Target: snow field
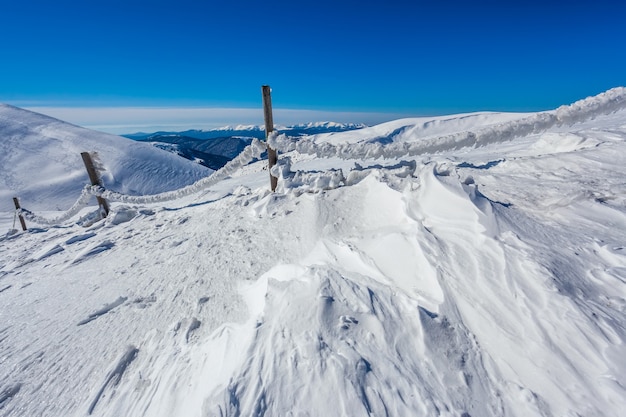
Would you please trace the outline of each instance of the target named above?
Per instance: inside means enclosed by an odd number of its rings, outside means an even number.
[[[351,155],[323,150],[322,139],[303,140],[318,158],[291,149],[276,168],[280,193],[269,193],[263,161],[242,166],[218,183],[178,199],[113,203],[113,215],[86,228],[73,223],[0,238],[0,376],[0,411],[7,417],[26,415],[162,416],[317,415],[564,416],[616,416],[626,407],[626,241],[626,163],[626,111],[618,109],[623,92],[618,91],[560,111],[562,120],[575,108],[586,115],[572,125],[557,124],[514,138],[508,135],[461,148],[441,140],[435,152],[413,156],[371,153]],[[503,117],[483,115],[448,124],[476,123],[492,133]],[[404,139],[419,146],[421,132]],[[344,146],[339,133],[332,136],[333,146]],[[393,146],[377,136],[373,146]],[[346,132],[347,144],[357,133]]]
[[[278,251],[281,259],[294,255],[292,250],[280,254],[281,240],[256,228],[267,222],[260,222],[244,210],[236,218],[224,214],[232,211],[231,200],[212,203],[209,213],[203,207],[173,210],[132,208],[127,206],[115,206],[111,217],[87,229],[76,226],[18,235],[2,242],[2,251],[12,255],[3,266],[2,282],[8,287],[4,294],[17,293],[13,301],[3,306],[3,330],[13,343],[2,344],[3,372],[12,369],[21,371],[6,373],[23,381],[22,394],[50,399],[55,404],[28,402],[25,409],[34,415],[86,415],[90,409],[94,415],[119,415],[120,408],[129,413],[180,413],[179,407],[189,406],[187,383],[196,384],[183,369],[192,374],[203,360],[218,367],[224,366],[222,357],[212,361],[206,358],[216,353],[199,342],[216,333],[218,342],[228,338],[230,322],[235,327],[246,320],[246,309],[238,292],[238,282],[256,279],[274,261],[268,253]],[[137,349],[135,357],[124,373],[124,378],[131,378],[128,393],[108,378],[129,349]],[[18,239],[21,245],[33,245],[31,254],[11,250]],[[18,271],[26,266],[33,272],[32,278],[23,282]],[[13,409],[9,403],[4,411],[10,414],[24,412],[23,406]],[[139,409],[128,409],[129,394]],[[198,236],[198,228],[209,232]],[[122,405],[108,402],[111,397]],[[132,393],[136,391],[143,394],[136,398]],[[69,395],[76,399],[66,404]],[[177,398],[185,393],[185,402]],[[78,358],[78,364],[67,366]],[[243,196],[244,201],[256,198]],[[207,389],[206,382],[198,388]],[[128,221],[118,223],[120,217]]]

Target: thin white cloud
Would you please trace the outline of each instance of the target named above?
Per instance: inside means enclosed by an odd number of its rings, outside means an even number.
[[[164,130],[210,129],[230,125],[263,125],[263,114],[262,109],[239,108],[186,108],[144,107],[68,107],[32,106],[27,109],[84,127],[116,134],[131,133],[140,131],[149,132]],[[329,121],[344,123],[364,123],[370,125],[407,116],[397,114],[365,112],[342,112],[286,109],[274,109],[274,122],[279,125],[291,125],[310,122]]]

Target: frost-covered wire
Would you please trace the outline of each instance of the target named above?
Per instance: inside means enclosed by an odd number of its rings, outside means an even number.
[[[119,193],[99,187],[94,188],[95,194],[104,198],[110,201],[137,204],[156,203],[174,200],[200,192],[205,190],[219,182],[250,162],[255,158],[259,158],[262,153],[268,148],[264,142],[254,139],[239,155],[229,162],[223,167],[208,177],[202,179],[190,185],[180,189],[153,195],[136,196],[132,196]]]
[[[94,186],[86,185],[83,189],[80,196],[74,204],[68,210],[57,217],[50,219],[37,215],[23,208],[20,209],[18,214],[22,215],[29,221],[42,225],[53,226],[65,222],[80,212],[83,208],[87,206],[94,193]]]
[[[515,138],[541,133],[551,128],[563,125],[571,125],[626,108],[626,88],[618,87],[596,96],[587,98],[551,111],[537,113],[527,117],[483,128],[475,132],[468,131],[410,142],[393,142],[386,144],[375,142],[346,143],[342,144],[317,143],[312,139],[291,138],[273,131],[269,136],[267,144],[256,139],[235,158],[213,174],[181,189],[153,195],[141,196],[130,196],[108,190],[98,186],[86,186],[77,201],[68,211],[53,219],[48,219],[34,214],[27,210],[21,209],[20,213],[30,221],[44,225],[54,225],[67,221],[87,205],[91,196],[96,195],[111,201],[139,204],[165,202],[181,198],[207,189],[222,180],[261,155],[269,146],[281,152],[298,151],[299,153],[316,155],[320,157],[339,157],[345,159],[388,159],[404,157],[474,146],[482,146],[493,143],[509,141]],[[331,176],[332,181],[340,181],[339,176]]]
[[[86,185],[83,189],[80,196],[71,208],[59,216],[51,219],[40,216],[22,208],[18,214],[21,214],[30,221],[37,224],[50,226],[59,224],[68,220],[77,214],[88,204],[93,195],[100,196],[110,201],[138,204],[153,203],[170,201],[196,193],[207,189],[235,172],[242,167],[246,165],[255,158],[259,158],[263,152],[267,150],[267,146],[264,142],[254,139],[239,155],[229,162],[223,167],[208,177],[201,179],[190,185],[180,189],[153,195],[139,196],[131,196],[108,190],[101,186],[96,186]]]
[[[494,125],[475,131],[467,131],[409,142],[393,142],[386,144],[375,142],[344,143],[335,145],[327,142],[316,143],[314,139],[293,138],[274,132],[268,137],[268,145],[281,152],[298,151],[299,153],[315,155],[319,157],[337,157],[345,159],[390,159],[464,148],[484,146],[489,144],[508,141],[513,139],[543,132],[554,127],[571,125],[626,108],[626,88],[618,87],[596,96],[578,101],[570,105],[562,106],[552,111],[542,112],[520,119]]]

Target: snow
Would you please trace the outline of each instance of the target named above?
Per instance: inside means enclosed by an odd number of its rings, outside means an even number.
[[[379,125],[372,128],[358,130],[344,134],[325,134],[305,140],[300,140],[275,133],[268,139],[268,143],[277,150],[284,151],[296,150],[301,153],[314,154],[320,157],[336,156],[347,159],[364,158],[397,158],[471,147],[479,147],[494,143],[500,143],[517,138],[544,132],[549,129],[564,125],[569,126],[598,116],[612,113],[626,108],[626,88],[618,87],[596,96],[581,100],[568,106],[562,106],[554,111],[536,113],[525,116],[517,114],[486,114],[460,115],[450,118],[442,117],[426,122],[422,119],[404,119]]]
[[[317,415],[538,416],[619,416],[626,405],[626,89],[616,89],[553,111],[533,114],[484,113],[423,119],[405,119],[359,130],[293,139],[275,134],[269,141],[280,149],[278,193],[269,193],[267,163],[256,159],[265,146],[257,141],[226,168],[196,182],[181,169],[178,188],[132,196],[110,185],[84,188],[85,195],[99,194],[111,200],[112,213],[104,221],[95,219],[93,205],[52,226],[31,222],[37,215],[52,219],[64,216],[51,198],[27,222],[30,230],[0,237],[0,411],[3,416],[160,416]],[[12,228],[14,212],[0,211],[1,230]],[[71,205],[81,193],[80,188],[64,197]],[[47,165],[32,155],[27,166]]]
[[[105,169],[102,173],[102,179],[105,185],[122,193],[136,195],[151,194],[174,190],[194,182],[210,174],[212,170],[193,164],[189,164],[166,152],[156,149],[148,144],[130,141],[117,136],[85,129],[39,114],[10,106],[0,104],[0,164],[3,172],[0,176],[0,212],[13,209],[12,197],[19,197],[23,207],[33,210],[67,210],[81,194],[87,175],[80,152],[97,152]]]

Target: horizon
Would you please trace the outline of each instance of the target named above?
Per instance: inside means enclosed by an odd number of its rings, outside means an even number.
[[[5,3],[0,21],[0,36],[9,41],[3,46],[0,82],[0,102],[30,109],[47,109],[53,117],[64,113],[68,122],[113,133],[133,133],[134,128],[209,128],[232,124],[262,124],[261,85],[268,84],[273,88],[273,107],[292,118],[286,121],[275,118],[277,124],[329,121],[374,124],[399,118],[491,111],[502,112],[531,112],[547,110],[626,84],[626,26],[621,21],[626,11],[626,3],[609,0],[568,4],[513,1],[505,4],[489,0],[480,0],[469,5],[455,0],[435,3],[396,1],[381,3],[365,1],[267,2],[261,4],[247,0],[236,3],[156,0],[147,7],[140,2],[112,0],[104,4],[62,0],[53,3],[35,0]],[[151,119],[127,120],[137,108],[172,110],[179,118],[167,118],[165,110],[157,110]],[[213,115],[197,118],[198,109],[211,109]],[[110,119],[95,113],[104,108]],[[197,115],[181,116],[181,108]]]
[[[619,88],[547,114],[522,115],[496,114],[388,124],[374,128],[313,137],[281,136],[234,147],[221,141],[199,144],[197,154],[184,144],[158,147],[72,126],[10,106],[0,105],[0,228],[7,233],[0,237],[1,373],[0,398],[3,417],[46,416],[154,417],[223,415],[407,416],[442,414],[461,417],[544,416],[618,416],[626,406],[626,244],[626,88]],[[199,164],[204,157],[231,161],[215,172]],[[280,156],[274,170],[268,166],[267,144]],[[93,167],[85,166],[85,153],[98,154]],[[270,173],[279,177],[274,190]]]
[[[34,106],[22,108],[93,130],[124,136],[162,132],[179,132],[191,130],[218,130],[223,128],[232,129],[251,127],[264,128],[262,108],[230,108],[174,107],[170,108],[164,107],[40,107]],[[535,112],[478,111],[437,114],[413,114],[358,112],[340,112],[273,108],[275,128],[320,123],[362,124],[368,127],[400,119],[433,118],[452,116],[456,117],[476,113],[494,113],[529,114],[552,110],[593,96],[579,98],[569,103],[563,103],[556,107]]]
[[[25,106],[22,108],[90,129],[120,135],[128,135],[138,133],[151,133],[162,131],[208,130],[237,126],[264,126],[263,113],[262,108],[213,108],[191,107],[54,107]],[[293,126],[302,124],[327,122],[363,124],[370,126],[401,118],[412,117],[421,117],[417,115],[394,113],[356,112],[342,112],[273,108],[275,126]],[[420,115],[425,117],[438,115]]]

